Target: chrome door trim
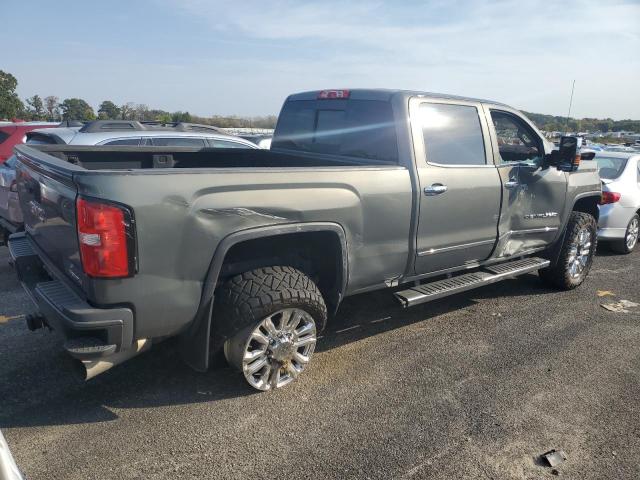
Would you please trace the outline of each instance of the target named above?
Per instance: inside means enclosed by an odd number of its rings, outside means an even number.
[[[504,233],[500,238],[502,239],[503,237],[517,235],[526,235],[530,234],[541,233],[554,232],[560,229],[557,227],[550,227],[546,227],[536,228],[531,229],[519,230],[512,230]]]
[[[418,252],[419,257],[436,254],[443,253],[451,251],[456,250],[491,244],[495,244],[495,239],[486,240],[475,242],[444,247],[436,249],[423,250]]]

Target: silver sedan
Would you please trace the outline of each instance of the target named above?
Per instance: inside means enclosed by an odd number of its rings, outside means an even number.
[[[640,154],[623,152],[600,151],[596,153],[595,159],[598,164],[599,173],[603,183],[603,195],[601,204],[598,234],[599,240],[607,242],[615,252],[625,254],[631,253],[638,243],[640,220]]]

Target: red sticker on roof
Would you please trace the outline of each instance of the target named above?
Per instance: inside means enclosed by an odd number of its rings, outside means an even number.
[[[320,91],[317,98],[320,99],[348,99],[350,94],[349,90],[324,90]]]

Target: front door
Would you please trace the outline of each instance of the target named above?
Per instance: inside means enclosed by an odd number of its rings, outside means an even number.
[[[493,161],[488,131],[480,104],[473,102],[430,100],[422,98],[413,98],[410,105],[410,112],[420,190],[420,197],[415,270],[418,275],[476,263],[490,256],[496,243],[501,200],[501,187],[500,178]]]
[[[545,152],[543,139],[529,122],[517,113],[502,107],[492,108],[485,106],[495,154],[494,159],[501,177],[503,188],[502,213],[499,228],[499,241],[494,256],[504,257],[529,253],[544,248],[555,240],[560,233],[567,186],[566,174],[554,167],[544,166],[543,161]]]

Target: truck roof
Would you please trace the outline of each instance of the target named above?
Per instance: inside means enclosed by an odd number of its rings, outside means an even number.
[[[453,100],[472,102],[488,103],[508,107],[506,104],[490,100],[439,93],[409,90],[395,89],[342,89],[349,92],[349,98],[359,100],[379,100],[388,101],[392,96],[400,95],[407,98],[416,96],[434,99]],[[296,93],[291,95],[286,99],[290,101],[305,100],[314,100],[318,98],[319,93],[326,90],[315,90]]]

